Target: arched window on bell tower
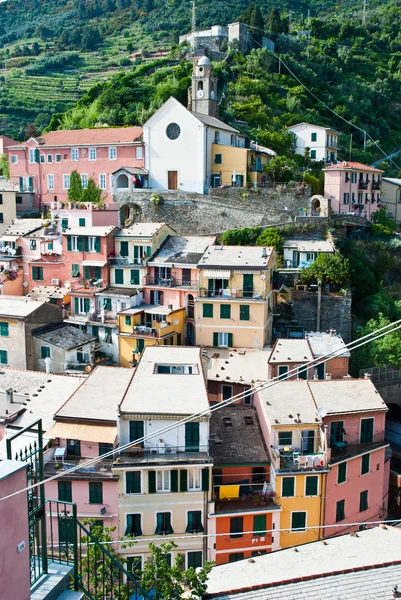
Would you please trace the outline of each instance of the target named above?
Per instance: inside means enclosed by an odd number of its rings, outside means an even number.
[[[198,90],[202,90],[203,92],[203,81],[199,81],[198,84]]]

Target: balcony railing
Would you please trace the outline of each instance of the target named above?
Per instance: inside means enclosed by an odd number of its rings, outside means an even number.
[[[64,364],[64,369],[67,371],[73,371],[84,372],[86,371],[88,367],[92,368],[94,364],[90,361],[86,362],[82,362],[70,360],[69,360]]]
[[[373,182],[372,183],[372,190],[380,190],[381,188],[381,182],[375,182],[377,181]]]
[[[295,471],[310,469],[319,469],[326,468],[327,464],[327,453],[320,451],[316,453],[304,453],[292,448],[276,448],[271,449],[272,459],[272,464],[276,470]]]
[[[132,327],[132,333],[134,336],[145,337],[153,337],[157,338],[167,334],[169,332],[163,330],[169,327],[172,327],[172,325],[166,322],[161,322],[156,326],[152,326],[138,325]],[[171,333],[173,330],[171,328]]]
[[[360,189],[367,190],[368,188],[368,182],[364,181],[359,181],[358,184],[358,188]]]
[[[93,313],[88,313],[88,317],[91,322],[98,323],[106,324],[108,323],[113,324],[117,324],[117,311],[106,311],[108,310],[102,311],[91,312]]]
[[[262,172],[262,165],[260,164],[261,165],[255,164],[257,165],[251,165],[249,169],[250,172]]]
[[[135,266],[142,267],[146,266],[148,258],[144,259],[130,257],[116,256],[118,257],[108,257],[109,265],[112,266]]]
[[[114,459],[114,464],[123,463],[141,463],[162,462],[199,461],[210,462],[209,445],[185,446],[174,446],[163,442],[159,442],[152,445],[146,445],[145,447],[135,446],[121,452],[116,451]]]
[[[174,277],[168,278],[161,278],[157,277],[147,276],[146,279],[146,285],[153,285],[163,287],[182,287],[194,289],[198,287],[198,280],[187,280],[172,278]]]
[[[345,439],[347,437],[346,434],[344,440],[330,443],[331,451],[331,457],[330,461],[331,463],[340,461],[351,456],[357,455],[367,451],[371,451],[377,448],[379,448],[385,445],[385,432],[382,431],[374,435],[372,435],[369,440],[366,436],[365,440],[353,441],[349,441]]]
[[[266,295],[264,291],[259,291],[252,289],[247,289],[243,290],[239,289],[206,289],[202,288],[199,293],[200,297],[212,298],[227,299],[240,299],[257,300],[261,301],[265,300]]]

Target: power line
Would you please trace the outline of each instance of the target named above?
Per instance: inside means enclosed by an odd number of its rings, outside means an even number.
[[[195,413],[160,429],[121,446],[118,447],[111,451],[88,460],[62,472],[57,473],[53,476],[21,489],[7,496],[0,498],[0,501],[5,500],[20,494],[25,491],[30,491],[43,484],[66,476],[80,469],[94,464],[108,457],[113,457],[120,452],[126,450],[146,441],[152,439],[187,423],[205,416],[209,416],[212,413],[245,398],[251,396],[255,393],[269,388],[282,382],[280,375],[268,381],[260,384],[251,389],[233,396],[221,402],[198,413]],[[307,362],[299,368],[295,367],[287,372],[287,378],[292,374],[299,374],[306,371],[312,366],[316,367],[330,359],[342,354],[347,350],[354,350],[364,345],[396,331],[401,328],[401,319],[400,319],[355,340],[349,344],[334,351],[328,353],[318,358]]]

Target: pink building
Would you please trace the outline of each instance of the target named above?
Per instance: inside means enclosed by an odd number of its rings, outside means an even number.
[[[5,599],[22,600],[27,600],[31,599],[30,584],[30,568],[27,493],[22,493],[0,503],[0,549],[2,582],[0,596]],[[27,463],[11,460],[1,460],[0,465],[0,499],[26,487],[26,476]]]
[[[153,304],[170,305],[175,309],[186,307],[185,345],[193,345],[195,340],[194,317],[194,302],[198,292],[199,272],[196,268],[208,245],[213,245],[216,237],[206,236],[172,236],[168,240],[148,263],[148,273],[144,290],[144,299],[146,304]]]
[[[386,450],[389,445],[384,439],[386,413],[388,409],[375,387],[369,379],[347,379],[340,381],[308,382],[315,403],[321,414],[329,448],[329,456],[330,469],[327,475],[324,517],[324,525],[331,526],[325,530],[325,537],[356,530],[358,526],[343,527],[344,523],[360,523],[385,519],[387,515],[390,455]]]
[[[129,188],[129,180],[125,174],[124,179],[118,182],[120,169],[128,169],[136,188],[144,185],[144,150],[141,127],[128,127],[126,128],[99,128],[95,129],[54,131],[37,138],[31,138],[25,142],[7,147],[10,165],[10,177],[14,179],[19,178],[21,191],[31,191],[34,195],[34,206],[56,201],[67,202],[71,171],[75,170],[80,174],[83,187],[87,187],[88,180],[92,178],[96,184],[104,193],[104,200],[111,201],[112,191],[120,186],[124,189]]]
[[[381,204],[381,180],[383,171],[357,162],[341,162],[328,166],[324,170],[325,174],[324,193],[325,198],[330,199],[332,210],[336,213],[354,213],[358,215],[364,216],[369,220],[374,212],[380,208]]]

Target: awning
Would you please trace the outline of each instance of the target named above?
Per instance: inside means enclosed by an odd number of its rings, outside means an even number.
[[[218,270],[204,269],[203,274],[207,279],[229,279],[231,274],[231,270]]]
[[[117,435],[117,426],[108,426],[90,425],[56,422],[45,434],[47,438],[57,438],[77,440],[92,442],[100,442],[112,444],[114,443]]]
[[[88,266],[103,267],[107,265],[107,261],[100,261],[90,260],[86,260],[81,262],[82,266]]]

